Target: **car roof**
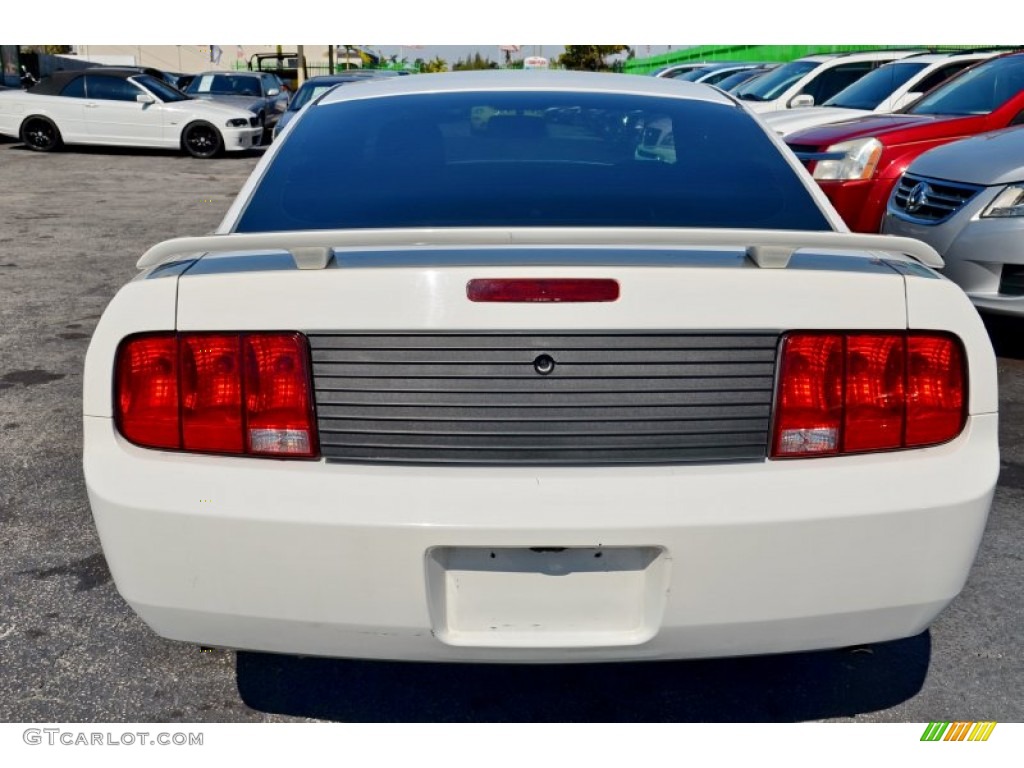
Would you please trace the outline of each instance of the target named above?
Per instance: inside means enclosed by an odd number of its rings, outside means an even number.
[[[308,84],[318,85],[347,83],[354,81],[366,81],[371,79],[375,76],[367,75],[354,75],[336,74],[334,75],[321,75],[308,78],[304,81],[301,87],[305,87]]]
[[[856,51],[827,54],[816,54],[802,57],[794,61],[822,63],[838,59],[845,61],[869,60],[894,61],[925,52],[918,49],[878,49],[880,50]]]
[[[213,70],[209,71],[206,71],[195,74],[194,77],[197,77],[205,75],[233,75],[253,77],[258,77],[264,74],[275,74],[272,72],[260,72],[244,70]]]
[[[57,95],[72,80],[80,76],[88,74],[95,74],[122,79],[139,76],[146,73],[138,68],[94,67],[81,69],[57,71],[45,77],[38,83],[30,89],[31,93],[38,95]]]
[[[549,70],[487,70],[483,71],[456,72],[418,75],[414,77],[370,79],[358,89],[343,88],[334,90],[322,97],[318,104],[322,106],[343,101],[398,95],[408,95],[424,93],[522,90],[614,93],[698,100],[736,106],[732,97],[711,86],[668,79],[631,75]]]

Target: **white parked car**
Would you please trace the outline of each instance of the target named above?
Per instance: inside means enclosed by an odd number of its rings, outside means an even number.
[[[240,151],[260,146],[262,127],[256,115],[249,111],[191,98],[153,76],[130,69],[103,68],[95,70],[61,71],[44,79],[28,91],[6,91],[0,95],[0,134],[21,139],[31,150],[50,151],[65,145],[81,144],[178,149],[200,158],[212,157],[223,151]]]
[[[917,52],[909,50],[880,50],[850,53],[813,55],[794,60],[781,66],[749,83],[733,89],[732,93],[743,101],[748,108],[758,113],[767,113],[791,109],[809,107],[822,103],[885,63],[901,59]]]
[[[928,91],[970,66],[998,55],[999,51],[979,51],[960,54],[927,54],[913,55],[881,66],[853,83],[820,105],[769,113],[762,118],[772,129],[783,136],[802,130],[838,122],[860,118],[875,113],[881,114],[894,112],[911,103]]]
[[[915,240],[849,233],[814,183],[776,136],[715,87],[607,74],[502,71],[395,78],[334,90],[303,110],[259,163],[214,235],[173,239],[150,248],[102,316],[89,347],[84,374],[84,472],[95,521],[115,583],[135,612],[164,637],[216,646],[327,656],[422,660],[531,662],[641,660],[784,652],[887,640],[920,633],[961,590],[981,539],[999,468],[995,359],[980,318],[961,291],[932,270],[942,263],[930,247]],[[674,152],[639,153],[650,124],[674,136]]]

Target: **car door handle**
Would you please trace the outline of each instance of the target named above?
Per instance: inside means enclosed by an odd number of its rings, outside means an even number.
[[[86,103],[84,106],[87,108],[97,108],[99,105],[95,103]]]

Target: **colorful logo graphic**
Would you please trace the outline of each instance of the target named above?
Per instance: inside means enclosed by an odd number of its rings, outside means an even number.
[[[921,737],[920,741],[987,741],[998,722],[992,721],[982,722],[930,722]]]

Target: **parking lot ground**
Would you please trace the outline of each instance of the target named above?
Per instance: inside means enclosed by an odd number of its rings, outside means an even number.
[[[0,721],[255,721],[317,718],[358,721],[781,721],[830,719],[899,722],[942,720],[1024,721],[1024,600],[1024,514],[1024,345],[1019,321],[990,320],[1000,359],[1002,474],[981,551],[965,590],[929,631],[915,638],[876,646],[783,656],[691,662],[563,666],[434,665],[311,659],[202,649],[157,638],[129,609],[114,589],[93,525],[81,471],[81,394],[83,358],[96,321],[145,248],[163,239],[212,231],[259,155],[202,161],[169,153],[89,149],[41,155],[3,141],[0,152],[0,489]]]

